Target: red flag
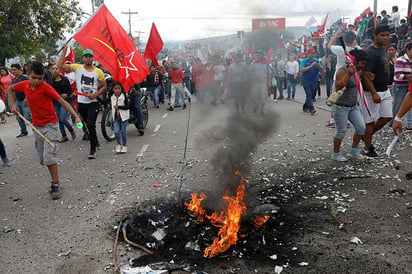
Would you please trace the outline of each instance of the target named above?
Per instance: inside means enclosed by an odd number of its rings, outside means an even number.
[[[144,58],[149,59],[151,60],[153,65],[158,66],[159,66],[157,59],[157,56],[162,49],[163,47],[163,42],[160,36],[154,23],[153,21],[152,25],[149,38],[146,47],[144,55]]]
[[[67,62],[74,63],[75,61],[75,53],[72,46],[71,45],[66,53],[65,60],[64,59],[65,64]]]
[[[361,14],[368,14],[372,11],[371,10],[369,6],[368,8],[364,10]]]
[[[130,38],[125,31],[113,16],[103,4],[95,14],[82,28],[74,37],[83,47],[91,49],[94,53],[95,59],[105,67],[112,75],[114,79],[121,82],[127,92],[133,84],[141,82],[149,73],[149,69],[145,60],[138,51]]]

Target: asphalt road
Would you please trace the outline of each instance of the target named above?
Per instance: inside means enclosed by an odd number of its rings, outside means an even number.
[[[115,227],[121,219],[134,210],[140,203],[164,197],[177,197],[180,190],[187,191],[213,190],[223,188],[217,181],[210,161],[225,138],[220,132],[228,126],[232,104],[214,106],[209,104],[200,105],[194,101],[187,110],[177,109],[172,112],[166,111],[166,104],[157,109],[149,103],[150,119],[144,135],[139,137],[136,128],[128,126],[128,153],[119,156],[114,153],[115,143],[104,140],[98,127],[100,146],[96,160],[88,160],[88,142],[81,140],[81,133],[78,129],[78,138],[60,145],[59,158],[60,181],[63,185],[63,198],[53,202],[49,196],[50,179],[46,168],[39,165],[35,151],[33,135],[31,129],[28,137],[17,139],[18,127],[14,117],[9,117],[6,124],[0,126],[0,135],[7,148],[7,153],[16,160],[16,165],[10,168],[0,167],[0,227],[11,227],[13,232],[0,232],[0,252],[2,273],[109,273],[113,271],[112,258]],[[296,100],[267,101],[266,107],[278,113],[273,121],[278,127],[263,140],[250,155],[252,173],[257,174],[261,177],[270,172],[287,173],[292,177],[300,168],[293,165],[294,159],[304,158],[325,167],[330,164],[332,137],[335,131],[324,126],[330,115],[323,99],[317,101],[318,111],[314,116],[302,112],[303,89],[298,87]],[[139,253],[122,244],[118,251],[118,261],[122,265]],[[274,155],[280,157],[286,154],[290,156],[288,164],[265,164]],[[344,149],[349,150],[350,137],[344,140]],[[347,137],[353,132],[349,129]]]

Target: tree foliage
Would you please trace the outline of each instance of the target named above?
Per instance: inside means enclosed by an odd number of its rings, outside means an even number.
[[[4,63],[5,58],[9,58],[17,56],[28,56],[32,55],[39,56],[46,56],[56,50],[56,42],[64,38],[65,33],[70,34],[80,21],[82,12],[78,5],[78,1],[72,0],[29,0],[25,1],[19,0],[2,0],[0,7],[0,63]]]

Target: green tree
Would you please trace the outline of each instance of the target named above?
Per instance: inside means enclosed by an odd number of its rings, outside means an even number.
[[[5,58],[9,58],[17,56],[22,56],[27,57],[33,55],[40,57],[46,57],[51,53],[57,49],[56,42],[64,38],[65,33],[70,34],[74,29],[80,20],[82,15],[82,11],[78,6],[78,1],[72,0],[29,0],[25,1],[17,0],[2,0],[0,7],[0,63],[4,64]]]

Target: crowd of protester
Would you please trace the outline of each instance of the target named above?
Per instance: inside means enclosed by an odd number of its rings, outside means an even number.
[[[336,24],[326,30],[320,29],[310,36],[286,43],[283,47],[266,52],[261,48],[235,51],[230,54],[219,53],[202,60],[197,56],[190,57],[171,52],[158,67],[151,65],[149,74],[144,81],[135,85],[132,90],[126,92],[120,82],[114,82],[108,87],[105,75],[106,69],[95,66],[93,50],[87,49],[82,54],[83,65],[64,61],[68,45],[64,45],[61,57],[39,71],[39,62],[33,62],[30,67],[13,64],[10,71],[5,67],[0,67],[2,99],[7,108],[0,116],[0,124],[6,123],[6,117],[18,113],[51,138],[55,145],[69,141],[67,129],[72,140],[76,139],[76,124],[83,123],[83,140],[90,142],[89,159],[96,159],[99,146],[96,130],[96,121],[102,101],[111,104],[116,140],[115,153],[127,153],[127,128],[130,109],[136,113],[140,135],[144,135],[139,93],[142,88],[146,88],[155,109],[165,105],[165,109],[172,112],[179,108],[183,111],[195,96],[197,103],[233,105],[235,112],[242,116],[250,105],[250,112],[256,115],[265,115],[265,105],[268,99],[278,101],[286,99],[295,100],[297,84],[302,85],[306,97],[301,110],[311,115],[317,115],[313,102],[322,97],[321,82],[325,83],[326,89],[324,93],[328,98],[335,90],[344,90],[343,94],[331,108],[331,117],[326,126],[336,127],[332,158],[337,161],[349,160],[339,151],[349,123],[354,126],[355,132],[350,154],[355,159],[378,156],[372,143],[373,135],[390,122],[396,132],[403,129],[399,119],[408,111],[408,104],[402,105],[403,99],[410,94],[412,45],[411,17],[400,19],[398,9],[395,5],[390,16],[385,10],[378,17],[372,13],[362,14],[354,24]],[[36,146],[41,164],[47,165],[52,178],[51,193],[54,200],[61,197],[60,184],[57,177],[56,151],[49,149],[36,137]],[[42,111],[38,103],[34,103],[30,88],[44,91],[48,97],[42,98],[47,106]],[[20,116],[16,116],[21,131],[17,138],[28,136],[27,124]],[[0,138],[0,154],[5,165],[11,165],[12,161],[7,157],[3,143]],[[407,129],[412,129],[412,115],[409,111]],[[362,139],[364,143],[364,154],[357,148]],[[61,136],[59,141],[58,128]],[[48,119],[42,120],[46,115]]]

